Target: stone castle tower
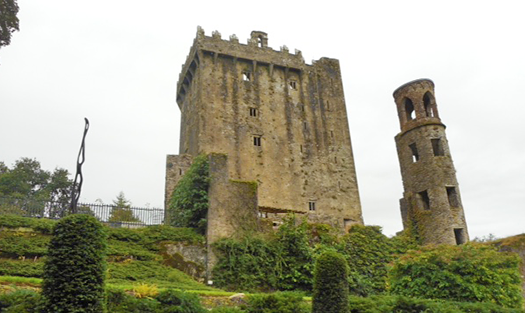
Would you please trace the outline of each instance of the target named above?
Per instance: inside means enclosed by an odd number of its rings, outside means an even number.
[[[445,126],[441,121],[438,112],[434,92],[434,83],[427,79],[420,79],[405,84],[395,90],[394,95],[400,122],[401,131],[395,138],[403,181],[404,191],[403,197],[400,201],[404,228],[413,230],[423,244],[461,244],[467,242],[469,238],[457,180],[451,155],[445,133]]]
[[[267,33],[253,30],[247,44],[241,44],[235,35],[224,41],[216,30],[209,38],[200,27],[188,57],[182,68],[177,86],[177,103],[182,113],[179,155],[167,155],[166,206],[175,185],[198,154],[221,155],[219,159],[211,160],[211,171],[223,174],[213,176],[210,191],[223,190],[210,196],[209,223],[213,223],[215,219],[229,220],[240,219],[239,215],[227,207],[235,206],[235,195],[224,196],[224,192],[230,192],[234,182],[257,182],[255,201],[244,199],[246,203],[255,203],[256,217],[272,219],[290,212],[308,216],[310,221],[328,223],[341,229],[363,223],[340,69],[338,60],[325,58],[306,65],[300,51],[291,54],[285,46],[278,51],[269,48]],[[229,183],[229,188],[213,187],[214,177],[219,177],[216,184]],[[227,236],[233,231],[223,224],[222,230],[218,235]],[[236,195],[244,193],[237,189]]]

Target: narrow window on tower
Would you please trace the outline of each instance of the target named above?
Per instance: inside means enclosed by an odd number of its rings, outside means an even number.
[[[430,210],[430,200],[428,194],[429,193],[425,190],[426,191],[419,192],[418,195],[420,206],[425,210]]]
[[[412,158],[412,162],[417,162],[419,160],[419,156],[417,148],[416,143],[413,143],[409,145],[410,151],[411,149]]]
[[[316,209],[316,205],[315,201],[309,201],[309,211],[315,211]]]
[[[297,82],[295,80],[291,80],[290,79],[289,84],[290,89],[296,90],[297,88]]]
[[[447,194],[450,207],[459,207],[459,201],[457,192],[455,187],[446,187]]]
[[[250,108],[249,110],[251,118],[252,117],[257,117],[258,115],[258,109],[256,108]]]
[[[429,92],[426,92],[423,98],[425,113],[425,115],[428,117],[434,117],[435,114],[434,113],[433,98]]]
[[[254,146],[256,146],[260,147],[261,145],[261,136],[253,136],[253,142]]]
[[[444,156],[444,152],[442,140],[439,138],[435,139],[431,139],[432,146],[434,154],[434,156]]]
[[[410,99],[406,98],[405,97],[404,101],[406,117],[407,121],[409,121],[415,118],[414,114],[415,115],[413,103]]]
[[[246,71],[245,70],[242,74],[243,81],[251,81],[251,72]]]

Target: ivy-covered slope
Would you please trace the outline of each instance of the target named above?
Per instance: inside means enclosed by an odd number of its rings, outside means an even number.
[[[379,227],[357,225],[351,228],[348,234],[341,236],[325,225],[309,225],[305,222],[299,223],[293,218],[289,218],[276,233],[255,235],[241,240],[225,239],[214,244],[219,260],[214,270],[215,283],[222,288],[237,290],[259,291],[278,290],[301,290],[311,292],[313,277],[313,265],[318,256],[327,251],[336,251],[343,255],[349,268],[349,290],[352,295],[367,297],[374,295],[402,295],[408,297],[449,300],[464,302],[479,302],[492,303],[511,308],[521,308],[523,302],[519,269],[520,261],[516,254],[498,252],[491,246],[472,243],[459,246],[420,247],[409,237],[401,235],[391,238],[384,236]]]
[[[195,233],[191,228],[177,228],[166,226],[151,226],[137,229],[113,228],[105,227],[108,237],[108,259],[107,282],[111,284],[130,285],[141,283],[154,284],[160,287],[169,287],[186,289],[205,290],[210,288],[195,281],[190,277],[178,270],[165,265],[164,258],[161,252],[164,244],[175,242],[184,242],[190,244],[204,244],[204,237]],[[0,215],[0,275],[8,276],[41,277],[45,258],[53,227],[56,222],[52,220],[27,218],[14,215]]]

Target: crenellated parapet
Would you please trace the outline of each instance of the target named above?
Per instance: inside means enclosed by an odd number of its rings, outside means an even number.
[[[282,46],[279,51],[271,49],[268,45],[268,36],[265,32],[259,31],[252,31],[251,36],[247,41],[247,44],[240,43],[237,35],[231,35],[228,40],[222,39],[221,33],[217,31],[213,31],[211,36],[206,36],[204,30],[199,26],[197,30],[197,34],[186,61],[182,66],[182,68],[177,86],[177,102],[180,106],[189,89],[199,63],[199,54],[212,54],[216,59],[220,56],[226,56],[231,58],[251,61],[255,64],[263,64],[272,67],[282,67],[302,71],[306,65],[303,57],[301,51],[296,49],[294,53],[290,53],[286,46]]]

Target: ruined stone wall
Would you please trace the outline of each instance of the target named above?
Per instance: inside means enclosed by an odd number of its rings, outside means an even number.
[[[253,182],[236,181],[231,179],[228,172],[228,157],[223,154],[211,153],[209,157],[210,185],[208,194],[209,200],[209,205],[207,217],[208,222],[206,235],[208,247],[208,277],[210,277],[210,271],[216,263],[216,259],[211,246],[215,241],[221,238],[229,237],[233,238],[243,236],[251,232],[259,232],[261,229],[257,215],[258,211],[257,194],[257,184]]]
[[[409,228],[416,233],[424,244],[459,244],[468,241],[468,232],[460,195],[458,182],[445,132],[445,125],[442,124],[438,114],[434,96],[434,84],[429,80],[419,80],[407,84],[397,89],[394,94],[400,119],[401,132],[395,137],[403,182],[404,191],[403,198],[400,202],[404,228]]]
[[[180,77],[178,87],[178,102],[183,114],[181,130],[180,151],[195,155],[199,153],[223,153],[228,155],[228,171],[231,179],[258,182],[258,206],[263,210],[273,210],[303,212],[308,214],[311,220],[329,223],[342,228],[346,225],[363,222],[362,217],[339,64],[338,60],[323,58],[310,65],[305,64],[300,52],[291,55],[285,48],[276,51],[266,46],[267,40],[258,44],[252,36],[247,45],[240,44],[235,37],[223,41],[217,32],[211,37],[206,37],[200,30]]]
[[[189,167],[191,166],[193,158],[191,155],[185,154],[180,155],[167,155],[166,162],[165,192],[165,208],[168,208],[170,199],[173,192],[177,184],[182,177],[186,172]],[[165,217],[165,223],[168,223],[166,215]]]

